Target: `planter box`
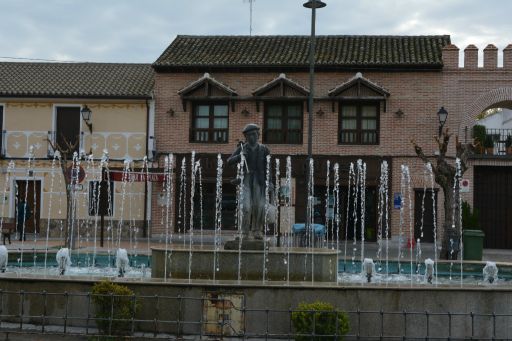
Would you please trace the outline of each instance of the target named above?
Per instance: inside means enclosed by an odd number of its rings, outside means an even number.
[[[463,260],[482,260],[483,245],[483,241],[485,236],[484,232],[480,230],[476,230],[464,229],[463,232]]]

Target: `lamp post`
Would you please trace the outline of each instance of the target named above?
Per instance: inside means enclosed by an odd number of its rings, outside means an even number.
[[[306,181],[309,181],[310,175],[309,163],[312,158],[312,143],[313,121],[313,110],[314,88],[314,75],[315,53],[315,36],[316,14],[316,9],[322,8],[326,6],[326,4],[320,0],[308,0],[303,6],[312,10],[311,21],[311,34],[310,39],[309,62],[310,66],[309,71],[309,85],[308,108],[308,157],[306,163]],[[312,233],[312,226],[310,226],[310,222],[312,221],[311,212],[309,205],[313,205],[312,198],[309,198],[309,192],[306,199],[306,207],[307,209],[305,229],[306,234]]]
[[[325,7],[327,5],[320,0],[310,0],[303,4],[303,6],[312,10],[311,25],[310,47],[309,56],[309,62],[310,66],[309,73],[309,85],[308,108],[308,160],[312,158],[312,135],[313,113],[314,84],[314,75],[315,53],[315,36],[316,14],[316,9]]]
[[[444,107],[441,107],[437,113],[439,122],[439,129],[438,136],[440,137],[442,133],[442,130],[447,119],[448,113]]]

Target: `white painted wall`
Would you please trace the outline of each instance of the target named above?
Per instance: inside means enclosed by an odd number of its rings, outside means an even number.
[[[477,121],[477,124],[483,125],[487,128],[492,129],[512,129],[512,110],[507,109],[503,109],[502,111],[489,116],[483,119]]]

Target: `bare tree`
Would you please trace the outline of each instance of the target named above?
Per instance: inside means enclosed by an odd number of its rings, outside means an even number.
[[[455,165],[449,162],[449,158],[446,155],[451,135],[447,129],[442,131],[440,136],[435,137],[439,151],[435,157],[435,164],[425,154],[420,146],[413,140],[411,141],[418,157],[426,163],[431,163],[436,183],[442,188],[444,196],[444,217],[443,228],[444,230],[442,244],[443,250],[440,256],[446,259],[457,257],[457,253],[451,254],[450,238],[452,241],[458,241],[460,237],[460,226],[459,219],[453,220],[453,216],[458,217],[458,191],[454,194],[455,179],[457,170]],[[474,144],[462,144],[456,135],[455,145],[456,149],[455,157],[460,159],[460,176],[462,176],[468,168],[468,158],[473,154]]]
[[[54,142],[49,139],[47,141],[54,154],[58,153],[61,155],[58,158],[59,163],[65,184],[66,196],[66,217],[64,223],[64,229],[65,247],[74,248],[72,235],[70,233],[71,228],[70,224],[73,223],[72,217],[73,211],[73,207],[72,203],[75,186],[78,183],[77,176],[72,176],[67,169],[77,169],[76,159],[73,157],[78,145],[78,139],[73,143],[63,137],[62,142],[63,146],[56,141]]]

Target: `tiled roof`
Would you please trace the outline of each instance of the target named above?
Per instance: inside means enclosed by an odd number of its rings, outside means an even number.
[[[204,68],[258,68],[269,67],[280,68],[287,67],[304,68],[309,66],[309,36],[177,36],[153,65],[157,71],[171,69]],[[450,38],[447,34],[436,36],[316,36],[316,68],[381,68],[385,67],[394,68],[442,68],[442,48],[450,43]]]
[[[26,63],[0,62],[0,96],[5,97],[13,96],[18,97],[74,97],[97,98],[149,98],[153,88],[154,78],[154,72],[150,64],[91,63]]]

